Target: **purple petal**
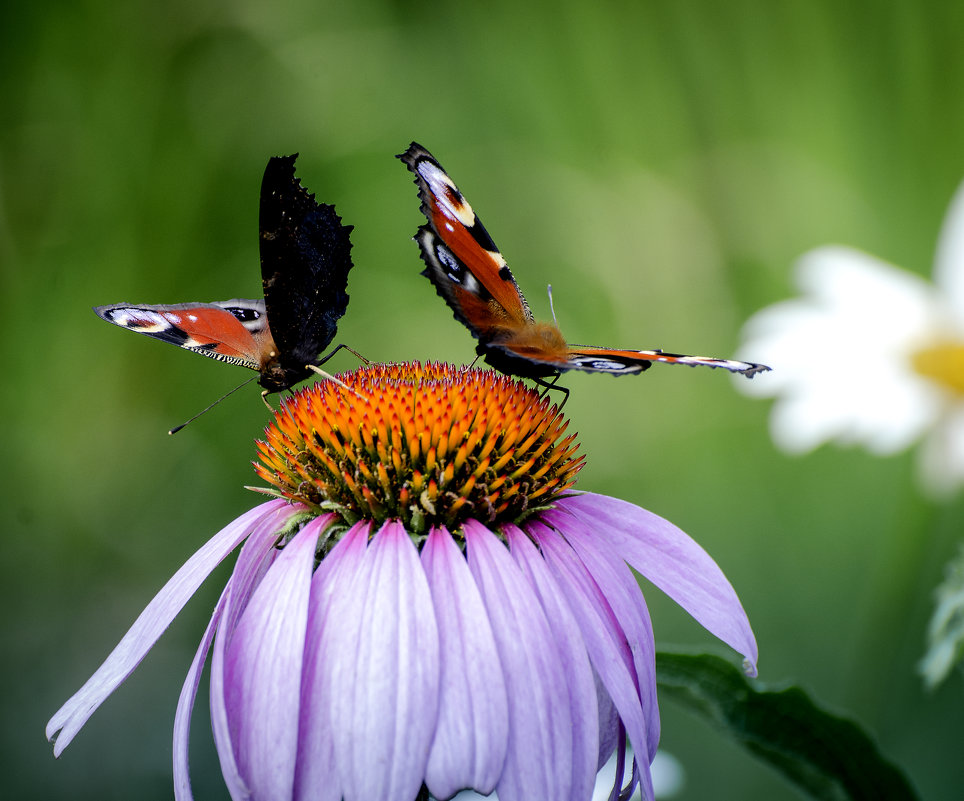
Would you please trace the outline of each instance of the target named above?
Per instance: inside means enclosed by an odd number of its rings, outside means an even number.
[[[173,744],[173,768],[175,801],[194,801],[190,783],[189,760],[189,743],[192,712],[204,665],[217,626],[222,616],[229,589],[225,586],[211,619],[207,626],[181,690],[175,716]]]
[[[585,641],[564,595],[540,554],[526,535],[516,526],[505,526],[503,531],[509,543],[512,555],[538,596],[550,626],[554,640],[564,666],[565,685],[568,690],[573,740],[571,757],[558,765],[561,771],[567,764],[571,766],[572,774],[570,799],[577,801],[591,798],[598,766],[599,745],[598,714],[595,677],[588,658]]]
[[[327,672],[331,670],[331,655],[322,650],[322,633],[326,628],[332,597],[348,594],[359,564],[366,554],[370,523],[360,521],[346,532],[316,570],[312,579],[306,635],[305,659],[302,674],[302,698],[294,797],[297,801],[337,801],[343,797],[335,766],[333,740],[337,733],[331,723],[330,694],[325,692]]]
[[[293,788],[297,747],[302,665],[304,654],[309,592],[317,541],[331,518],[316,518],[303,527],[277,556],[252,595],[232,637],[224,665],[225,699],[237,764],[253,797],[263,801],[290,801]]]
[[[321,646],[330,661],[331,715],[335,731],[334,752],[345,801],[374,801],[415,798],[422,783],[437,718],[439,687],[439,643],[430,590],[415,547],[401,524],[389,522],[375,535],[347,594],[333,598]]]
[[[572,722],[568,693],[565,682],[558,680],[567,668],[557,649],[550,625],[535,593],[501,541],[477,521],[468,520],[463,528],[468,550],[469,566],[483,597],[498,648],[508,695],[510,723],[506,763],[497,790],[501,801],[530,801],[534,799],[563,799],[571,797],[572,773],[567,767],[572,754]]]
[[[757,645],[745,612],[734,590],[719,567],[697,543],[677,527],[655,514],[619,499],[588,493],[564,499],[558,505],[558,509],[570,512],[592,528],[595,536],[604,536],[625,561],[680,605],[705,628],[746,658],[748,675],[756,675]],[[547,514],[547,518],[564,529],[569,524],[558,510]]]
[[[628,644],[633,660],[644,716],[647,722],[648,751],[642,749],[640,744],[634,743],[637,754],[646,754],[650,762],[656,753],[660,734],[658,705],[656,695],[655,662],[655,646],[651,621],[639,583],[620,556],[606,543],[598,538],[593,539],[592,533],[577,521],[566,520],[567,527],[559,532],[569,543],[596,585],[602,592]],[[534,523],[534,527],[541,527],[541,523]],[[547,530],[544,536],[552,536]]]
[[[651,719],[658,715],[653,687],[645,687],[640,690],[636,667],[625,633],[608,603],[605,595],[568,543],[553,530],[531,524],[527,527],[535,538],[564,593],[571,599],[570,607],[581,629],[592,664],[607,690],[634,745],[639,743],[638,752],[648,754],[650,750]],[[644,798],[652,799],[652,789],[643,786]],[[649,772],[644,770],[644,782]]]
[[[601,591],[619,626],[632,654],[636,682],[647,727],[647,749],[634,742],[643,784],[642,790],[644,797],[650,798],[653,794],[651,774],[648,768],[655,756],[660,736],[660,724],[656,685],[655,646],[651,621],[639,583],[620,556],[610,547],[577,521],[567,520],[567,527],[558,533],[565,537],[596,585]],[[546,529],[541,523],[533,523],[534,528]],[[545,537],[552,535],[545,529]]]
[[[247,799],[250,794],[238,768],[229,723],[225,694],[226,684],[224,675],[226,656],[234,630],[255,589],[278,554],[274,547],[282,527],[272,520],[267,520],[253,530],[242,548],[225,590],[224,610],[216,632],[212,657],[210,703],[213,734],[225,783],[233,799]]]
[[[593,669],[594,680],[596,684],[596,694],[599,717],[599,747],[597,763],[597,771],[608,762],[615,750],[619,737],[619,715],[605,686],[594,667]]]
[[[449,798],[462,788],[472,788],[484,795],[491,793],[500,777],[505,759],[508,734],[508,701],[496,644],[482,598],[461,551],[447,530],[435,528],[431,531],[422,549],[421,559],[432,594],[440,641],[440,687],[439,716],[426,770],[425,783],[434,798]]]
[[[46,731],[48,739],[56,738],[54,753],[58,757],[96,709],[133,671],[211,571],[247,536],[252,528],[266,520],[282,521],[295,511],[286,501],[276,500],[258,506],[228,525],[212,538],[181,567],[148,605],[105,661],[83,686],[49,721]]]

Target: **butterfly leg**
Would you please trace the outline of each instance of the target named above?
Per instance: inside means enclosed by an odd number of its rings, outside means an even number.
[[[261,393],[262,400],[268,409],[273,415],[276,411],[267,400],[267,396],[270,392],[265,388]]]
[[[555,390],[563,393],[564,397],[559,407],[559,412],[563,409],[568,399],[570,392],[567,387],[557,385],[560,375],[557,373],[549,383],[541,378],[535,377],[531,379],[538,385],[544,387],[544,391],[540,395],[540,400],[547,395],[550,390]]]
[[[344,344],[339,344],[329,353],[320,359],[315,364],[318,366],[325,364],[328,360],[334,356],[339,350],[344,349],[350,352],[364,364],[368,365],[372,363],[367,359],[350,347]]]

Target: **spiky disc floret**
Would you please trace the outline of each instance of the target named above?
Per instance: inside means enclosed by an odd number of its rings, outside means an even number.
[[[274,487],[280,495],[321,511],[336,510],[348,521],[400,519],[415,535],[440,524],[454,531],[469,517],[490,524],[519,520],[548,505],[572,486],[585,458],[576,454],[575,435],[563,436],[568,424],[554,405],[521,382],[487,370],[436,364],[376,364],[339,376],[349,389],[326,380],[287,398],[258,446],[261,463],[254,463],[258,475]]]

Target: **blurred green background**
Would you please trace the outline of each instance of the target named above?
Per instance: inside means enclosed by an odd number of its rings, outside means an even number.
[[[261,173],[269,156],[297,152],[304,184],[355,225],[351,301],[337,338],[374,360],[473,359],[473,342],[424,279],[412,236],[421,219],[412,177],[394,157],[416,138],[445,164],[500,245],[538,316],[549,317],[545,286],[551,281],[558,321],[571,340],[729,356],[750,313],[792,293],[791,264],[803,251],[828,242],[850,243],[928,276],[943,212],[964,171],[964,6],[957,2],[687,1],[436,4],[425,2],[134,2],[4,3],[0,11],[0,275],[4,312],[2,634],[5,649],[0,750],[6,798],[144,799],[172,797],[170,742],[176,696],[228,568],[207,583],[129,681],[99,710],[57,763],[42,733],[47,719],[91,674],[164,581],[213,533],[251,505],[253,442],[268,418],[254,386],[246,389],[172,439],[164,433],[247,376],[244,372],[123,332],[95,318],[91,306],[122,301],[161,303],[260,296],[256,224]],[[708,548],[739,591],[759,639],[763,680],[799,682],[823,702],[866,723],[927,799],[955,797],[964,784],[962,690],[959,675],[929,695],[915,674],[934,588],[961,532],[962,501],[936,506],[917,495],[911,454],[885,459],[829,448],[796,460],[776,453],[767,434],[768,403],[747,399],[720,372],[657,368],[638,378],[570,375],[567,412],[589,458],[579,487],[627,498],[672,520]],[[798,796],[771,772],[666,702],[662,746],[681,761],[687,777],[679,798],[790,799]],[[201,698],[192,743],[196,798],[226,799]],[[651,587],[647,594],[660,642],[711,646],[711,637]],[[329,366],[350,370],[355,358],[340,354]]]

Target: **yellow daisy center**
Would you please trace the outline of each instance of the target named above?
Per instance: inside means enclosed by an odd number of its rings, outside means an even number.
[[[435,524],[455,529],[469,517],[488,524],[517,521],[550,504],[572,486],[585,458],[576,454],[575,435],[563,436],[568,424],[554,405],[524,384],[488,370],[433,364],[374,364],[339,377],[351,390],[329,381],[316,383],[287,399],[257,445],[261,462],[255,464],[256,473],[282,496],[300,502],[320,512],[334,510],[350,523],[360,519],[402,521],[413,534],[422,533]]]
[[[964,343],[959,342],[943,341],[917,351],[912,355],[912,363],[915,370],[925,377],[932,380],[955,393],[964,396]]]

